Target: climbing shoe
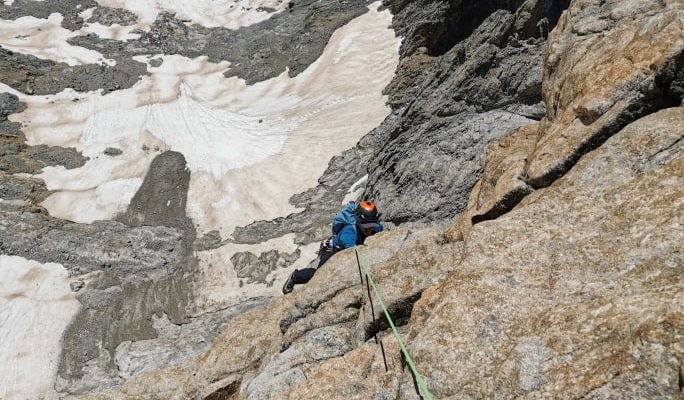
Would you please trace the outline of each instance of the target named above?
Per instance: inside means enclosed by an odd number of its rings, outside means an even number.
[[[295,283],[294,282],[294,273],[298,270],[296,270],[291,274],[290,274],[284,285],[282,289],[283,294],[287,294],[293,291]]]

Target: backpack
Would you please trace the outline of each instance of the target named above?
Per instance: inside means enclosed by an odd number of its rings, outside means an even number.
[[[337,235],[344,226],[350,224],[355,226],[356,222],[356,217],[357,203],[351,200],[345,207],[336,214],[333,220],[332,227],[332,232],[333,236]]]

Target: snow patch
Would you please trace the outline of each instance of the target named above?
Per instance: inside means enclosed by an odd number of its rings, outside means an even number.
[[[295,234],[289,234],[259,244],[251,245],[230,243],[220,248],[196,253],[200,268],[199,272],[196,277],[196,282],[202,289],[198,291],[199,295],[195,300],[197,308],[203,310],[225,307],[226,304],[236,304],[259,296],[273,296],[275,292],[280,293],[283,284],[294,268],[305,268],[311,261],[316,259],[319,243],[314,243],[299,248],[294,242]],[[246,284],[246,279],[238,278],[230,259],[235,253],[248,251],[258,256],[265,252],[275,249],[281,252],[289,253],[294,252],[298,247],[301,252],[299,259],[292,265],[287,268],[280,268],[271,272],[266,279],[267,283]]]
[[[30,55],[43,59],[66,63],[71,66],[86,64],[104,64],[112,66],[116,64],[115,60],[105,59],[101,53],[78,46],[73,46],[67,43],[68,39],[80,34],[61,27],[63,16],[57,13],[53,13],[46,19],[40,19],[29,16],[22,17],[15,20],[6,20],[0,19],[0,45],[7,50]]]
[[[230,29],[235,29],[257,23],[270,18],[274,13],[279,12],[287,8],[287,1],[279,0],[195,0],[191,2],[183,0],[97,0],[98,4],[104,7],[123,8],[133,12],[138,16],[138,23],[137,28],[147,30],[156,19],[160,12],[167,12],[174,13],[176,18],[207,27],[222,27]]]
[[[79,32],[81,35],[93,34],[103,39],[123,41],[139,39],[141,34],[133,32],[139,29],[138,25],[124,26],[117,24],[112,24],[111,26],[103,25],[98,22],[88,23],[90,22],[85,22]],[[92,16],[96,8],[89,8],[79,13],[79,17],[86,21],[88,21]]]
[[[53,96],[29,96],[13,91],[28,107],[23,113],[10,116],[11,121],[21,122],[29,144],[74,147],[90,159],[83,167],[70,170],[59,167],[47,167],[38,177],[45,180],[49,189],[55,191],[43,204],[53,216],[79,222],[89,223],[97,219],[110,219],[125,208],[142,181],[154,156],[167,149],[183,153],[192,172],[186,210],[197,226],[199,235],[217,229],[223,237],[229,236],[235,227],[259,220],[268,220],[299,211],[287,202],[291,196],[315,185],[332,157],[353,146],[361,137],[381,123],[389,112],[382,90],[390,81],[397,64],[400,41],[389,27],[392,17],[388,10],[378,12],[379,3],[374,3],[368,12],[333,33],[321,57],[304,72],[291,79],[285,71],[278,77],[249,86],[238,78],[225,78],[223,74],[230,66],[229,62],[212,63],[205,57],[190,59],[176,55],[152,54],[135,58],[148,64],[148,74],[132,87],[102,96],[99,92],[79,93],[69,89]],[[117,147],[124,152],[115,158],[102,155],[106,147]],[[164,60],[157,68],[151,65],[152,58]],[[107,199],[105,193],[112,188],[116,191]]]
[[[0,344],[0,378],[0,398],[5,400],[18,399],[58,398],[53,389],[61,347],[61,336],[70,321],[79,309],[79,304],[69,286],[68,272],[61,264],[49,263],[44,264],[14,256],[0,255]]]

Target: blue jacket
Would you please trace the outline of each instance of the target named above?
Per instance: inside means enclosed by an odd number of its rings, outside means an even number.
[[[359,245],[364,243],[365,237],[360,229],[357,229],[356,224],[347,224],[340,229],[336,236],[332,236],[331,245],[333,252]],[[378,223],[373,234],[380,232],[383,230],[382,224]]]

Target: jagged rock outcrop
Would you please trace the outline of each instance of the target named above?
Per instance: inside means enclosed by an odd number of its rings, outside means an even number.
[[[449,232],[460,239],[471,223],[494,218],[511,209],[527,194],[535,188],[547,186],[573,166],[581,156],[594,149],[627,124],[658,109],[680,105],[682,96],[684,77],[682,62],[684,55],[681,26],[682,3],[678,2],[645,5],[639,2],[628,2],[620,5],[601,6],[593,3],[575,7],[561,18],[559,25],[551,34],[545,57],[544,84],[544,98],[547,109],[547,115],[539,124],[522,128],[508,138],[489,148],[488,155],[490,159],[482,180],[474,189],[466,213],[470,218],[461,218],[457,227]],[[597,54],[596,58],[590,58],[586,54]]]
[[[548,47],[545,57],[544,86],[544,99],[547,106],[547,115],[543,135],[525,170],[531,184],[538,187],[547,185],[570,168],[575,161],[630,122],[661,108],[680,105],[684,86],[681,1],[665,1],[656,3],[630,2],[605,6],[600,3],[591,3],[571,9],[559,23],[558,27],[550,38],[552,45]],[[585,54],[590,52],[598,57],[589,61]]]
[[[394,112],[378,129],[386,140],[370,161],[368,188],[365,195],[383,205],[385,219],[399,223],[415,220],[448,221],[466,208],[469,193],[482,171],[483,162],[482,155],[488,143],[502,137],[512,129],[541,119],[544,110],[541,95],[541,64],[546,32],[528,29],[542,23],[551,28],[568,2],[560,1],[493,1],[472,3],[439,1],[435,2],[392,2],[390,6],[397,15],[394,22],[399,31],[407,31],[412,34],[402,45],[403,58],[394,81],[387,89]]]

